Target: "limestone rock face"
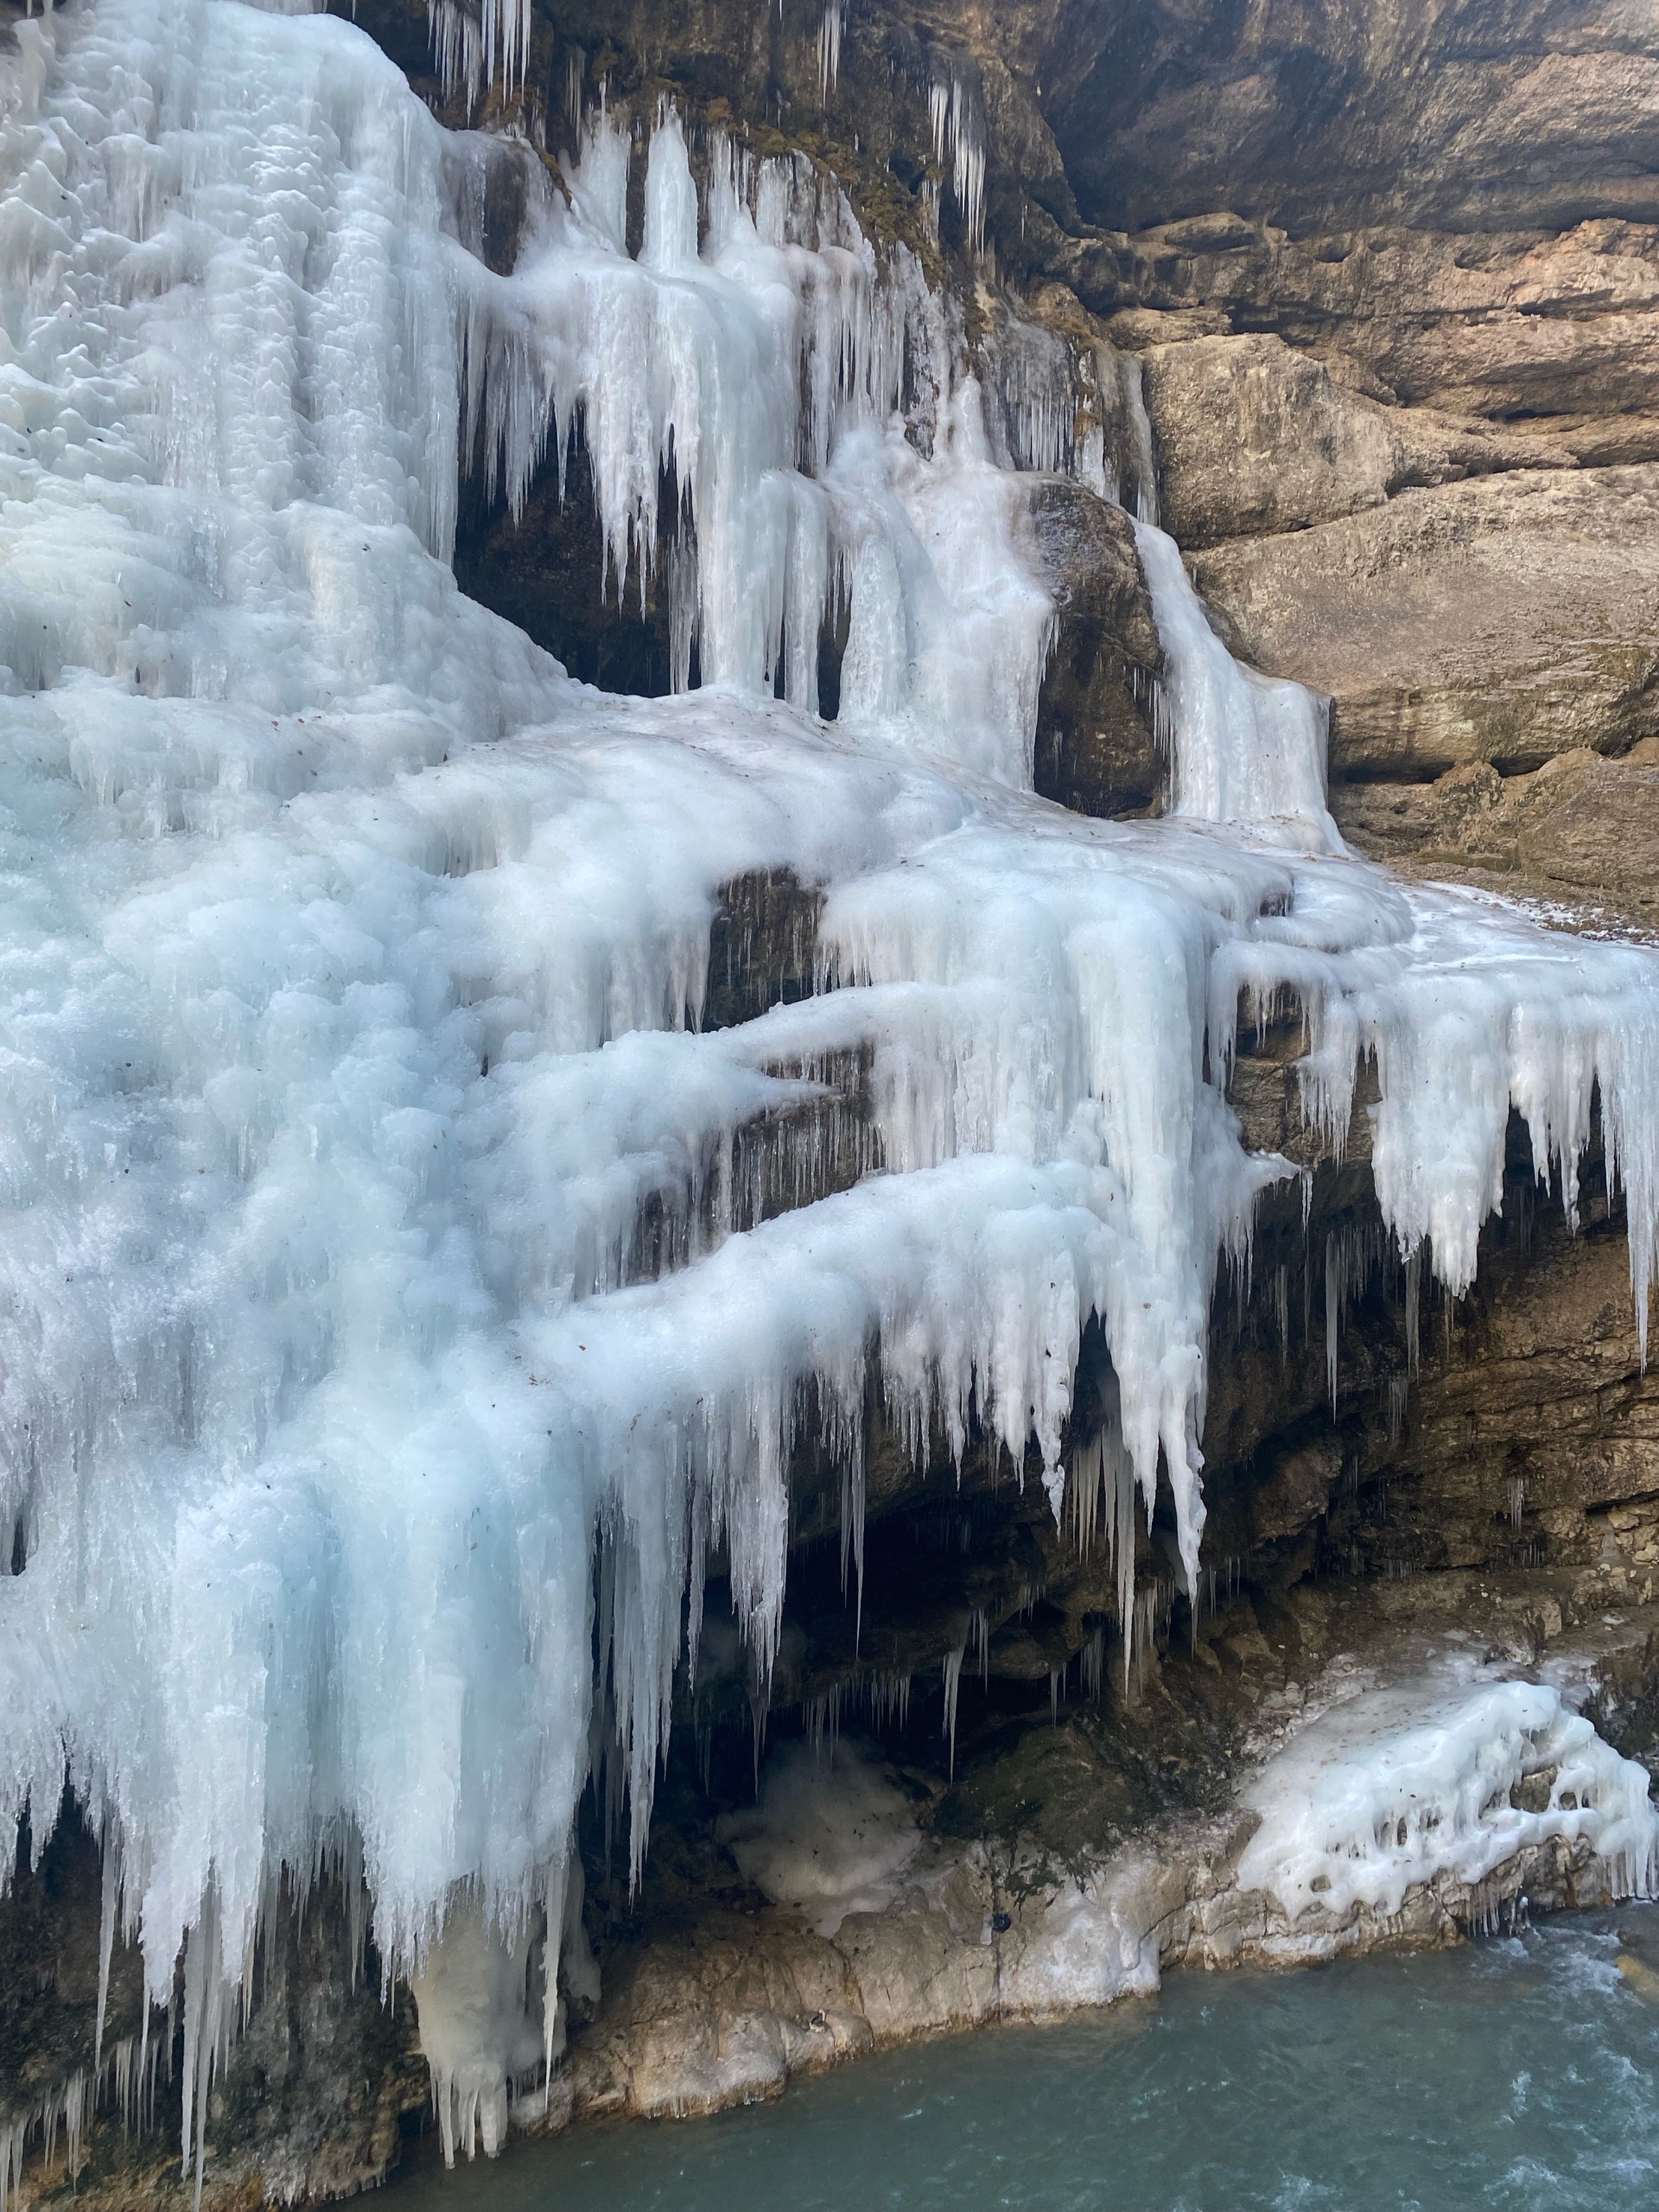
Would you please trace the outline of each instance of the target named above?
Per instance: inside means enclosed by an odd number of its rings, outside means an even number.
[[[1142,356],[1147,406],[1162,463],[1160,480],[1163,523],[1185,547],[1306,527],[1382,504],[1405,474],[1405,448],[1389,426],[1388,412],[1373,402],[1339,389],[1320,362],[1269,335],[1204,336],[1185,343],[1153,345]]]
[[[1444,872],[1490,871],[1501,881],[1554,897],[1609,903],[1614,912],[1642,923],[1659,903],[1659,743],[1649,737],[1621,760],[1609,760],[1585,748],[1558,754],[1534,774],[1505,778],[1484,762],[1451,771],[1431,785],[1363,783],[1346,785],[1337,795],[1343,834],[1372,856]]]
[[[1169,1967],[1303,1963],[1377,1949],[1442,1948],[1525,1914],[1612,1902],[1618,1875],[1582,1836],[1522,1842],[1475,1884],[1444,1870],[1406,1887],[1398,1904],[1325,1910],[1314,1899],[1293,1918],[1271,1887],[1250,1887],[1248,1849],[1262,1821],[1244,1792],[1214,1811],[1169,1810],[1121,1844],[1101,1830],[1062,1854],[1030,1833],[963,1845],[937,1808],[918,1830],[915,1885],[884,1909],[849,1915],[828,1938],[755,1892],[728,1891],[691,1923],[647,1902],[616,1955],[616,1982],[575,2044],[550,2120],[624,2113],[680,2117],[779,2093],[790,2079],[868,2050],[1000,2020],[1039,2020],[1152,1992]],[[1397,1583],[1376,1603],[1312,1595],[1248,1635],[1210,1630],[1197,1647],[1212,1700],[1249,1713],[1243,1772],[1357,1687],[1386,1681],[1436,1649],[1433,1630],[1531,1667],[1545,1657],[1592,1675],[1596,1719],[1611,1735],[1636,1725],[1654,1695],[1656,1610],[1629,1574],[1591,1570],[1527,1599],[1470,1577],[1442,1578],[1430,1598]],[[1510,1802],[1535,1815],[1548,1806],[1553,1768],[1518,1783]],[[1086,1715],[1054,1728],[1072,1764],[1084,1764],[1094,1726]],[[1142,1728],[1156,1732],[1168,1682],[1141,1700]],[[1594,1609],[1611,1601],[1623,1610],[1597,1621]]]
[[[1557,753],[1579,748],[1618,754],[1659,729],[1659,467],[1649,465],[1574,472],[1522,471],[1402,493],[1386,504],[1293,534],[1234,541],[1197,559],[1198,585],[1223,615],[1234,649],[1272,673],[1294,677],[1332,695],[1331,760],[1333,776],[1428,781],[1460,764],[1485,760],[1508,773],[1535,769]]]
[[[1269,4],[1247,12],[1077,0],[1055,10],[1042,65],[1043,105],[1078,213],[1043,232],[1035,251],[1118,341],[1142,353],[1170,527],[1201,559],[1198,580],[1240,651],[1333,693],[1332,773],[1426,783],[1460,763],[1485,760],[1514,774],[1575,747],[1618,755],[1653,728],[1652,487],[1628,473],[1659,459],[1659,22],[1609,1],[1500,0],[1451,10],[1408,0],[1346,12]]]
[[[1492,228],[1525,222],[1561,226],[1611,198],[1630,213],[1652,210],[1659,159],[1659,29],[1649,13],[1609,0],[1485,0],[1452,8],[1396,0],[1353,9],[1308,8],[1284,0],[1251,8],[1196,9],[1178,0],[1065,0],[1056,12],[1046,67],[1046,114],[1084,218],[1127,228],[1224,207],[1303,231],[1391,218],[1420,227]]]

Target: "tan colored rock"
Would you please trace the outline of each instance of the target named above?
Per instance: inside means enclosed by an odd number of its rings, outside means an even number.
[[[1659,458],[1659,226],[1602,215],[1553,234],[1467,232],[1389,226],[1294,236],[1264,225],[1221,247],[1200,243],[1204,225],[1172,224],[1119,241],[1057,242],[1053,257],[1115,341],[1136,351],[1206,335],[1268,333],[1322,364],[1337,384],[1382,405],[1407,464],[1399,483],[1427,484],[1515,467],[1616,465]],[[1294,474],[1302,464],[1293,445],[1281,456]]]
[[[1573,888],[1613,891],[1640,905],[1659,904],[1659,767],[1610,762],[1586,750],[1559,754],[1504,805],[1514,820],[1519,860],[1527,874]]]
[[[620,2109],[645,2116],[685,2116],[774,2094],[792,2073],[814,2070],[870,2044],[843,1954],[785,1915],[765,1922],[713,1913],[681,1941],[645,1947],[610,1967],[611,1984],[597,2033],[577,2052],[572,2071],[576,2101],[585,2109]]]
[[[1109,317],[1103,325],[1109,341],[1125,352],[1141,353],[1153,346],[1210,337],[1226,337],[1233,334],[1232,321],[1224,308],[1203,302],[1189,308],[1162,309],[1148,307],[1123,308]]]
[[[1530,430],[1484,422],[1471,412],[1448,412],[1441,405],[1382,404],[1386,389],[1342,353],[1304,351],[1272,334],[1201,335],[1175,331],[1141,352],[1148,410],[1158,443],[1164,524],[1186,548],[1201,549],[1230,538],[1298,531],[1381,505],[1398,492],[1515,469],[1577,467],[1616,435],[1600,418],[1554,419]],[[1659,449],[1659,423],[1643,420],[1638,458]],[[1659,347],[1659,320],[1649,337]]]
[[[1198,556],[1196,578],[1240,653],[1272,673],[1293,677],[1332,696],[1332,775],[1427,781],[1460,764],[1488,760],[1506,772],[1529,770],[1574,747],[1617,754],[1659,730],[1659,465],[1573,473],[1520,472],[1402,494],[1386,505],[1286,537],[1237,542]]]
[[[1431,785],[1349,784],[1332,794],[1344,834],[1377,859],[1468,864],[1515,879],[1515,888],[1555,898],[1606,899],[1634,918],[1659,906],[1659,765],[1630,757],[1611,760],[1583,747],[1559,754],[1533,774],[1503,778],[1486,762],[1452,770]],[[1600,905],[1591,906],[1588,920],[1605,918]],[[1646,754],[1655,742],[1647,739],[1637,750]]]
[[[1142,356],[1147,404],[1159,448],[1163,524],[1184,546],[1203,546],[1227,538],[1299,530],[1382,503],[1403,469],[1402,448],[1388,427],[1384,409],[1338,387],[1319,361],[1272,336],[1203,337],[1186,344],[1152,346]]]
[[[944,1913],[927,1910],[849,1916],[837,1936],[861,1998],[863,2012],[877,2041],[886,2043],[978,2024],[992,2016],[996,2001],[996,1957],[990,1945],[981,1942],[977,1915],[971,1932],[958,1933]]]

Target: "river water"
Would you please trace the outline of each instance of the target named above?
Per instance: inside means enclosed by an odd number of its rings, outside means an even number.
[[[1526,1935],[1427,1955],[1382,1956],[1290,1974],[1172,1974],[1160,1996],[1046,2028],[1007,2028],[893,2051],[792,2087],[780,2101],[697,2121],[605,2125],[517,2148],[493,2166],[421,2171],[398,2191],[410,2212],[810,2212],[898,2206],[908,2212],[1609,2212],[1659,2202],[1659,1907],[1628,1907],[1616,1913],[1556,1918]]]

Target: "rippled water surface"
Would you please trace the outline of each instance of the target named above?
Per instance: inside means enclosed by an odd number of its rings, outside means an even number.
[[[1382,1957],[1295,1974],[1173,1974],[1160,1998],[1050,2028],[1001,2030],[891,2053],[793,2087],[781,2101],[701,2121],[591,2127],[449,2176],[429,2169],[396,2192],[409,2212],[811,2212],[811,2208],[1033,2208],[1033,2212],[1248,2212],[1255,2208],[1554,2212],[1659,2206],[1659,2003],[1634,1987],[1616,1961],[1632,1954],[1659,1968],[1659,1908],[1630,1908],[1613,1915],[1560,1918],[1528,1936],[1427,1956]]]

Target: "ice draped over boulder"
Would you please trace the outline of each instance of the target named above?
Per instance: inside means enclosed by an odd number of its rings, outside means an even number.
[[[1615,1751],[1555,1684],[1498,1679],[1465,1659],[1340,1701],[1313,1720],[1252,1777],[1243,1800],[1261,1821],[1238,1861],[1239,1886],[1268,1891],[1289,1918],[1343,1918],[1358,1906],[1382,1916],[1398,1912],[1414,1886],[1450,1878],[1474,1889],[1522,1852],[1551,1843],[1589,1843],[1618,1895],[1651,1896],[1659,1868],[1659,1831],[1644,1768]]]
[[[574,1808],[606,1729],[629,1780],[638,1867],[676,1669],[695,1647],[703,1567],[719,1548],[763,1680],[780,1621],[791,1446],[805,1404],[853,1464],[871,1377],[912,1437],[988,1431],[1059,1500],[1080,1332],[1098,1316],[1116,1371],[1122,1455],[1147,1506],[1168,1484],[1189,1577],[1198,1564],[1207,1314],[1219,1254],[1246,1250],[1255,1197],[1289,1167],[1245,1154],[1224,1089],[1241,992],[1300,998],[1314,1111],[1345,1131],[1362,1055],[1377,1061],[1375,1159],[1386,1220],[1456,1290],[1470,1281],[1514,1104],[1571,1198],[1597,1085],[1644,1318],[1659,1189],[1659,965],[1645,950],[1549,934],[1496,901],[1398,885],[1341,853],[1324,810],[1319,702],[1238,671],[1206,626],[1173,544],[1141,524],[1174,705],[1173,817],[1127,825],[1071,817],[1031,795],[1032,741],[1052,610],[1015,549],[1023,479],[995,464],[956,319],[901,248],[879,256],[815,172],[715,143],[701,193],[671,111],[651,136],[641,250],[626,246],[627,137],[601,115],[560,190],[540,180],[516,270],[493,276],[472,248],[477,142],[447,135],[353,26],[213,0],[96,0],[17,28],[0,127],[0,1524],[22,1570],[0,1580],[0,1823],[44,1841],[67,1774],[116,1869],[111,1896],[162,2001],[185,1942],[194,2105],[277,1877],[359,1859],[388,1970],[426,1974],[460,2130],[499,2130],[499,2084],[523,2069],[540,1920],[564,1923]],[[614,588],[671,563],[680,696],[652,702],[597,695],[457,590],[449,570],[459,456],[474,441],[512,499],[582,424]],[[751,1226],[706,1205],[745,1126],[823,1094],[815,1068],[866,1052],[876,1173]],[[815,995],[721,1031],[699,1027],[718,887],[783,868],[822,895]],[[849,620],[836,721],[818,718],[818,636],[838,607]],[[648,1205],[686,1228],[660,1272],[628,1264]],[[671,469],[679,519],[658,538],[660,487]]]

